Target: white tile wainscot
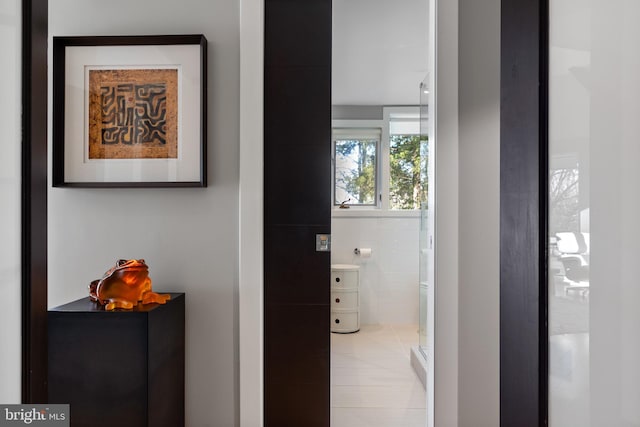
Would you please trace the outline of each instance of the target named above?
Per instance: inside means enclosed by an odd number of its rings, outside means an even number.
[[[418,324],[418,300],[419,232],[419,211],[383,211],[351,209],[347,212],[334,212],[332,220],[332,264],[353,264],[360,265],[360,324]],[[372,258],[363,258],[354,254],[354,248],[372,248]]]

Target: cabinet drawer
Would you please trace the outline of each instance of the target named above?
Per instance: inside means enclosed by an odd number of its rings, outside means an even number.
[[[359,312],[356,310],[343,310],[339,311],[335,310],[331,312],[331,332],[346,333],[355,332],[359,330]]]
[[[359,307],[358,298],[358,290],[333,290],[331,293],[331,305],[332,309],[356,309]]]
[[[331,284],[332,288],[337,289],[358,288],[358,271],[331,271]]]

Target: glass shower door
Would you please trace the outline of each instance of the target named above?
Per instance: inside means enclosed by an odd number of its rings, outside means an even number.
[[[429,180],[430,171],[428,106],[429,102],[428,75],[420,84],[420,165],[422,186],[426,190],[420,204],[419,263],[419,347],[424,357],[428,357],[429,314],[430,314],[429,304],[431,300],[429,296],[433,281],[430,277],[430,269],[433,265],[433,243],[430,210],[432,198],[431,192],[432,184]]]

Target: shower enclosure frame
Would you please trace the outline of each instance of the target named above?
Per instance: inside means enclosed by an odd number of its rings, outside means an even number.
[[[434,314],[435,262],[434,238],[435,232],[435,175],[434,171],[435,165],[435,133],[429,115],[429,105],[433,105],[433,97],[431,93],[431,75],[429,72],[419,86],[420,95],[419,113],[421,150],[421,173],[427,185],[427,200],[421,200],[420,213],[419,260],[419,346],[419,350],[426,362],[433,354]]]

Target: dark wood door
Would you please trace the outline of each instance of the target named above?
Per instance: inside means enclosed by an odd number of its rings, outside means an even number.
[[[307,426],[329,427],[330,420],[330,252],[316,252],[316,234],[330,234],[330,178],[331,86],[331,0],[265,0],[265,111],[264,240],[264,296],[264,418],[266,427]]]
[[[547,179],[547,104],[548,8],[547,0],[503,0],[501,16],[501,153],[500,310],[500,423],[502,427],[534,427],[547,425],[547,358],[547,295],[546,291]]]

